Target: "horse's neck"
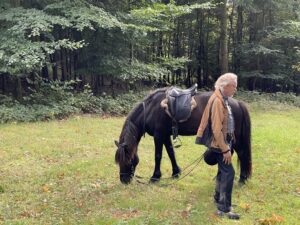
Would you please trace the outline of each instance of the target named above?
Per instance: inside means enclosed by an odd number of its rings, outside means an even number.
[[[143,103],[140,103],[131,113],[129,117],[128,116],[127,121],[129,124],[129,128],[130,126],[132,130],[134,130],[135,135],[138,143],[145,131],[144,130],[145,123],[144,119],[145,115]]]
[[[137,124],[135,123],[139,121],[135,121],[134,122],[130,120],[127,120],[125,123],[122,133],[124,134],[122,135],[123,139],[122,142],[126,142],[126,143],[134,145],[138,145],[139,142],[143,134],[143,132],[141,128],[140,129],[140,125],[135,125]]]

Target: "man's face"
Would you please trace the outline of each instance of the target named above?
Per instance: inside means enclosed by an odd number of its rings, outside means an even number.
[[[233,81],[234,82],[231,82],[225,86],[224,86],[223,90],[224,90],[223,94],[228,97],[232,97],[234,95],[237,90],[237,83]]]

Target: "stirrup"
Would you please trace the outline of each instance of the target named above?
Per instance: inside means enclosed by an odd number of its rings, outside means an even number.
[[[173,148],[177,148],[181,147],[182,144],[181,140],[178,136],[173,140],[172,141]]]

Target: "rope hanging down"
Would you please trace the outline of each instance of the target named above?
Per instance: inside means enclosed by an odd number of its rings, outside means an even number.
[[[183,179],[191,173],[200,163],[204,156],[204,154],[203,153],[200,157],[195,160],[189,165],[185,167],[182,171],[183,172],[189,168],[189,167],[193,166],[188,172],[179,179],[176,180],[165,184],[160,184],[160,186],[169,186]],[[139,183],[144,184],[149,184],[149,182],[146,182],[140,180],[142,179],[146,180],[145,179],[149,180],[149,178],[142,177],[137,175],[136,174],[133,178]],[[174,178],[174,176],[170,176],[172,177],[164,178],[159,179],[161,180],[169,180]]]

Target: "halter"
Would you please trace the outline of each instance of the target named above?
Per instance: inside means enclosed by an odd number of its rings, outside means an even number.
[[[125,172],[127,173],[121,172],[123,173],[119,172],[119,175],[130,175],[130,178],[133,178],[134,177],[133,173],[134,169],[134,167],[131,161],[133,160],[130,160],[131,164],[130,172]]]

